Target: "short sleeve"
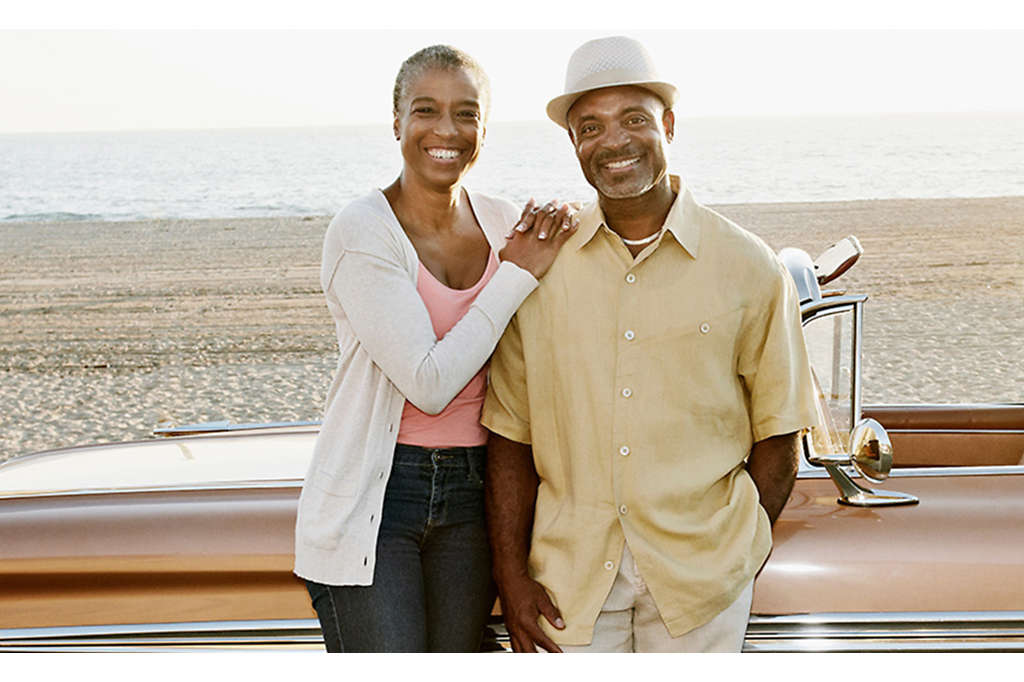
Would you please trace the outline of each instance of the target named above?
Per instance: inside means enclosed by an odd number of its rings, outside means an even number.
[[[486,429],[511,440],[526,444],[530,443],[529,403],[522,343],[519,327],[518,315],[514,315],[501,338],[490,363],[488,389],[482,412],[481,423]]]
[[[755,309],[749,311],[740,342],[738,369],[750,397],[750,420],[755,442],[808,428],[816,422],[813,386],[802,329],[798,296],[793,281],[782,265],[775,259],[775,267],[764,287],[765,294]]]

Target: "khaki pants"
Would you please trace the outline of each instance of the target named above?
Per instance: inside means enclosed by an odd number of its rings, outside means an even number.
[[[752,600],[753,580],[733,603],[707,623],[676,638],[670,635],[642,578],[627,545],[623,551],[618,574],[595,624],[592,644],[580,646],[561,646],[566,653],[609,652],[618,653],[635,652],[668,653],[701,652],[739,652],[743,644]]]

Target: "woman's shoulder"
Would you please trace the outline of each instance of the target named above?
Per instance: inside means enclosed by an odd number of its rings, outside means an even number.
[[[338,249],[369,251],[378,251],[383,244],[395,245],[395,229],[401,229],[395,220],[387,200],[381,191],[376,189],[352,201],[339,211],[329,223],[325,239],[325,247],[329,245]]]
[[[474,211],[482,228],[492,244],[502,244],[505,236],[519,218],[522,209],[504,198],[478,192],[471,191],[470,196]]]
[[[476,210],[482,209],[500,214],[504,217],[511,216],[518,218],[521,212],[521,207],[517,207],[514,203],[506,198],[475,191],[470,191],[471,199]]]

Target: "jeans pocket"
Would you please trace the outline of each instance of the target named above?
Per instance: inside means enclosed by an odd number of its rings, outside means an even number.
[[[472,487],[482,489],[483,487],[486,474],[486,453],[474,450],[467,453],[467,464],[466,473],[467,481]]]

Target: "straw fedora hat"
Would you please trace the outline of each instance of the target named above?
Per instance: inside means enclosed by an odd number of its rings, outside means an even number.
[[[564,93],[549,102],[546,110],[549,117],[561,127],[567,128],[567,113],[577,99],[587,92],[601,88],[626,85],[634,85],[650,90],[660,97],[668,109],[678,100],[678,91],[675,86],[659,79],[652,59],[642,44],[630,37],[614,36],[590,41],[580,46],[571,56],[567,67]]]

